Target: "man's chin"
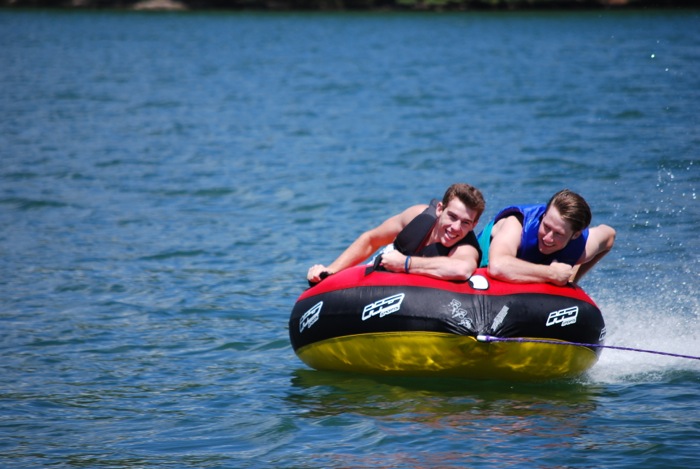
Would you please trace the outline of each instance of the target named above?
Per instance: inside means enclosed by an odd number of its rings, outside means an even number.
[[[450,248],[452,247],[459,242],[462,238],[443,238],[443,241],[440,243],[444,246]]]
[[[538,243],[538,249],[541,254],[547,256],[545,255],[550,255],[557,251],[553,248],[555,247],[549,247],[544,245],[540,243],[539,245]]]

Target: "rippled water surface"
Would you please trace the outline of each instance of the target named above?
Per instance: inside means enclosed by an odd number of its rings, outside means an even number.
[[[700,461],[699,361],[622,350],[606,350],[590,373],[570,382],[524,383],[387,379],[312,371],[297,359],[288,341],[287,320],[310,264],[331,261],[357,234],[408,206],[440,196],[450,182],[467,181],[483,189],[489,217],[505,204],[543,201],[565,186],[583,193],[594,209],[594,222],[613,225],[619,233],[614,251],[581,283],[605,312],[609,345],[700,356],[700,240],[700,158],[700,11],[407,14],[146,14],[107,12],[0,11],[0,396],[0,464],[4,467],[234,468],[241,467],[579,467],[638,468],[699,467]]]

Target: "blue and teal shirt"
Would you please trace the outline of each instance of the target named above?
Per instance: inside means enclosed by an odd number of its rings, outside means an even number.
[[[541,254],[538,247],[538,232],[541,220],[546,210],[546,204],[511,206],[501,210],[479,235],[479,243],[484,254],[479,267],[484,267],[488,265],[488,255],[491,239],[491,229],[496,222],[509,216],[516,215],[521,221],[523,225],[523,230],[520,244],[517,254],[517,258],[537,264],[546,265],[550,264],[554,261],[565,263],[574,266],[583,254],[589,233],[588,228],[584,229],[579,237],[570,241],[564,249],[548,255]]]

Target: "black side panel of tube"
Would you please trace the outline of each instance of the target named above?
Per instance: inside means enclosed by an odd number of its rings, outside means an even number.
[[[599,345],[604,327],[604,321],[598,308],[587,302],[568,297],[543,294],[517,294],[497,296],[456,293],[437,289],[406,287],[369,286],[329,292],[299,301],[293,308],[289,323],[290,340],[294,349],[326,339],[365,333],[414,331],[439,332],[473,336],[484,334],[505,338],[526,337],[552,339]]]

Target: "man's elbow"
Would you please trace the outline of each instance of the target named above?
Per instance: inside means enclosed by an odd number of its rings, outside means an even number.
[[[492,278],[504,280],[508,280],[508,269],[501,260],[497,259],[491,259],[487,268],[488,273]]]
[[[454,279],[460,281],[467,281],[473,274],[477,267],[475,263],[471,262],[469,263],[463,263],[455,272]]]
[[[605,246],[607,251],[611,250],[614,244],[616,237],[616,231],[612,227],[605,225],[604,225],[607,229],[607,237]]]

